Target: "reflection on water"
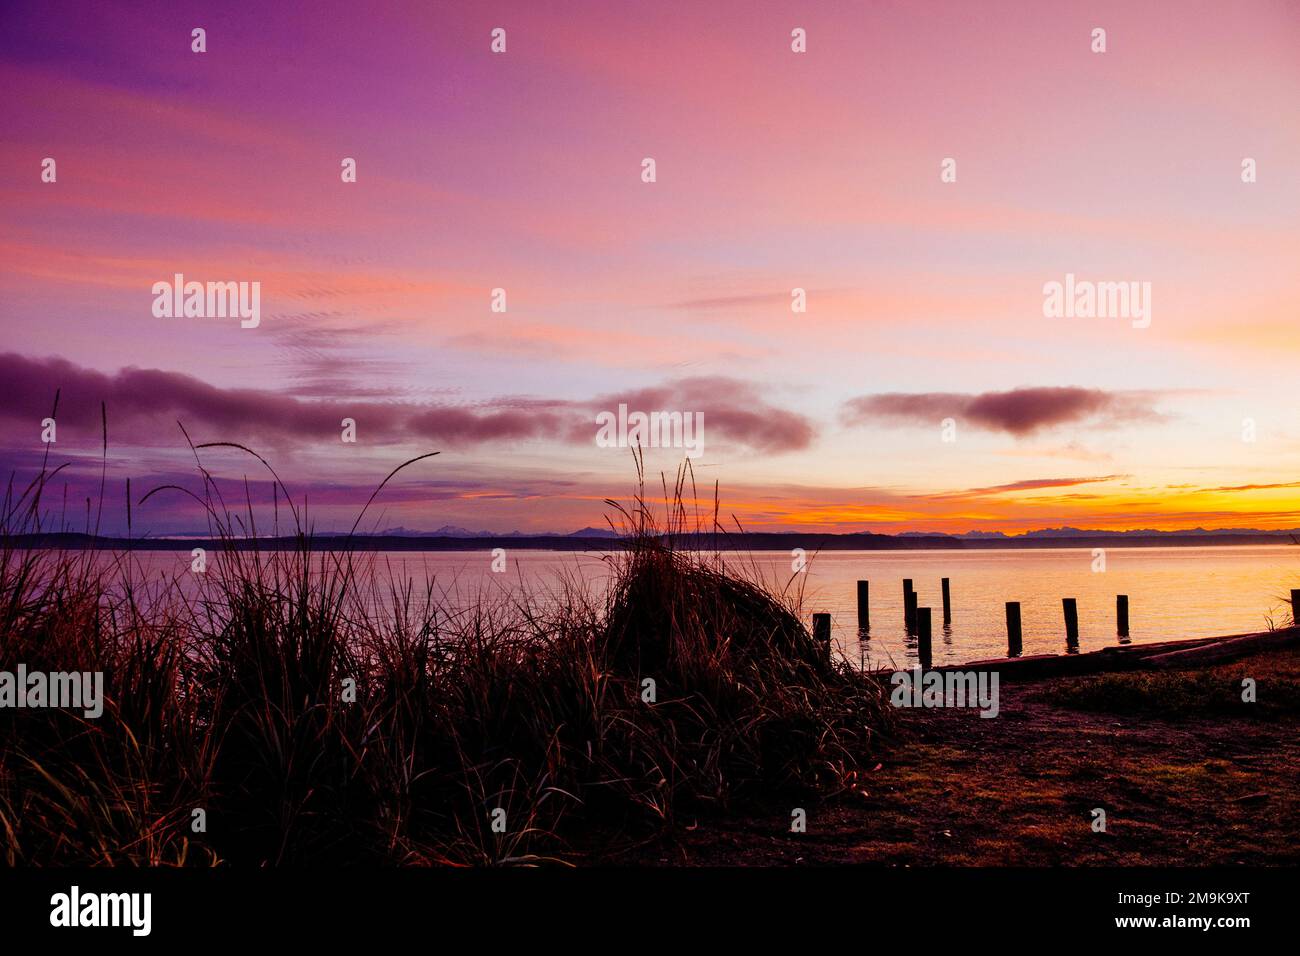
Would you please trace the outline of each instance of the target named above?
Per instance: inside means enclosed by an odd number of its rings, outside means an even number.
[[[1095,572],[1091,549],[884,552],[824,552],[810,558],[804,574],[792,574],[790,557],[784,551],[723,554],[727,564],[793,595],[802,588],[804,615],[830,613],[833,643],[846,659],[872,666],[912,665],[917,657],[917,638],[908,634],[904,619],[904,579],[910,579],[920,607],[931,607],[933,620],[942,620],[942,578],[950,580],[951,618],[933,643],[934,664],[943,665],[1008,654],[1007,602],[1019,602],[1024,655],[1094,650],[1106,645],[1247,632],[1290,621],[1285,596],[1300,583],[1300,549],[1284,546],[1108,549],[1105,571]],[[381,577],[414,578],[418,586],[431,577],[437,595],[453,607],[489,593],[507,601],[523,593],[554,596],[565,582],[579,582],[597,596],[607,585],[611,572],[608,554],[511,550],[507,547],[507,572],[492,573],[492,552],[389,552],[372,556]],[[189,574],[189,552],[139,552],[135,557],[149,575]],[[869,581],[870,628],[858,628],[857,581]],[[1067,642],[1065,598],[1075,600],[1079,641]],[[1128,638],[1121,637],[1119,595],[1128,596]]]

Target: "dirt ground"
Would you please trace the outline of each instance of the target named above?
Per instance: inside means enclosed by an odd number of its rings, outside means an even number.
[[[605,862],[640,865],[1014,865],[1047,866],[1297,864],[1300,854],[1300,648],[1262,653],[1220,666],[1157,674],[1129,673],[1002,684],[1000,716],[983,720],[974,709],[900,710],[899,738],[856,780],[851,791],[828,800],[806,800],[807,832],[791,833],[791,798],[737,815],[681,821],[670,838],[618,854]],[[1242,679],[1256,680],[1257,702],[1242,702]],[[1106,809],[1106,832],[1093,831],[1093,808]]]

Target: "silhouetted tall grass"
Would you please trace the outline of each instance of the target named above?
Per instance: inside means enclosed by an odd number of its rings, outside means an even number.
[[[717,518],[687,514],[681,475],[658,518],[642,495],[615,516],[633,547],[613,557],[614,585],[599,599],[572,585],[550,600],[515,604],[483,598],[466,607],[448,607],[431,586],[378,573],[374,554],[318,550],[277,477],[275,493],[294,520],[298,547],[280,552],[236,549],[237,541],[255,532],[252,509],[229,511],[200,460],[201,494],[168,487],[147,494],[185,492],[200,504],[221,547],[194,581],[148,582],[131,555],[21,549],[14,536],[41,529],[46,471],[23,494],[9,493],[0,530],[0,669],[104,671],[106,708],[97,721],[72,711],[0,709],[0,848],[9,865],[244,865],[373,862],[464,865],[579,858],[598,831],[602,842],[652,837],[687,811],[723,810],[752,796],[833,791],[870,754],[889,715],[879,687],[847,669],[811,640],[794,599],[710,556],[674,549],[674,536]],[[504,809],[506,833],[493,832],[493,813]],[[206,832],[194,832],[197,809],[206,814]]]

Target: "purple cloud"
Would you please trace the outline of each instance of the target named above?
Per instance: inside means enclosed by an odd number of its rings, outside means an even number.
[[[180,440],[176,422],[183,424],[196,442],[216,440],[263,443],[277,448],[338,438],[342,418],[354,418],[370,441],[401,442],[417,439],[462,445],[542,439],[583,445],[595,441],[595,413],[625,404],[632,410],[702,412],[710,443],[774,454],[808,447],[816,433],[809,419],[762,401],[754,384],[726,377],[697,377],[582,401],[505,397],[478,404],[438,405],[401,402],[306,400],[271,389],[218,388],[190,375],[154,369],[125,368],[112,375],[81,367],[60,358],[34,359],[11,353],[0,355],[0,379],[8,383],[8,398],[0,414],[7,425],[28,430],[35,442],[41,420],[50,414],[56,391],[59,395],[58,427],[84,442],[99,439],[101,401],[106,406],[111,445],[167,445]]]
[[[1075,387],[1027,387],[1006,391],[971,394],[959,393],[886,393],[857,397],[846,402],[841,411],[842,420],[849,425],[880,424],[913,424],[934,425],[949,417],[984,430],[1005,432],[1021,438],[1042,430],[1069,424],[1088,424],[1101,427],[1113,427],[1127,422],[1158,420],[1161,416],[1152,406],[1155,395],[1149,392],[1113,392]]]

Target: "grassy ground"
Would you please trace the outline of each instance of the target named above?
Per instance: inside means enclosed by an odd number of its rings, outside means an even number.
[[[700,822],[666,842],[640,848],[621,861],[657,864],[1081,865],[1296,864],[1300,856],[1300,648],[1260,653],[1229,664],[1178,672],[1116,674],[1002,686],[1001,716],[984,720],[971,710],[903,710],[894,747],[863,775],[851,795],[808,805],[807,833],[790,833],[790,801],[770,800],[761,813]],[[1242,678],[1257,680],[1257,703],[1241,701]],[[1106,833],[1092,832],[1092,810],[1106,809]]]

